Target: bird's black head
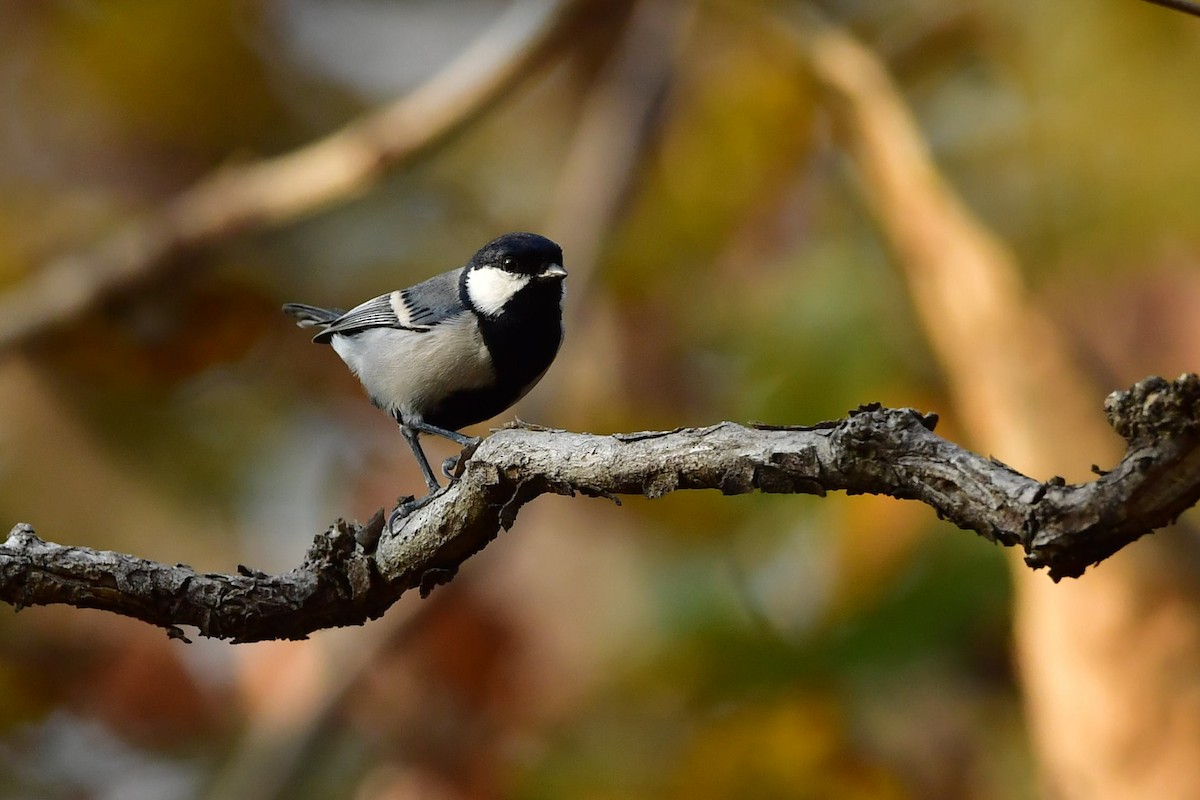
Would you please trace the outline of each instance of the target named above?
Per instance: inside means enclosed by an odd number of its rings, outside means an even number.
[[[490,242],[478,251],[471,260],[470,266],[474,268],[491,267],[514,273],[532,276],[537,276],[553,265],[562,266],[563,256],[561,248],[554,242],[537,234],[521,232],[515,232],[502,235]]]
[[[464,280],[468,299],[477,311],[487,316],[497,316],[520,292],[540,286],[538,293],[548,292],[561,298],[561,284],[567,274],[562,265],[563,257],[561,248],[551,240],[536,234],[519,232],[506,234],[490,242],[478,251],[469,262]]]

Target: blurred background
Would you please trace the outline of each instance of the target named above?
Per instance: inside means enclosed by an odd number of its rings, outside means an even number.
[[[1121,454],[1101,415],[1104,395],[1153,373],[1171,377],[1200,365],[1198,19],[1138,2],[833,2],[390,0],[198,0],[188,3],[0,0],[0,306],[11,325],[0,328],[0,523],[31,522],[43,538],[231,573],[239,563],[274,573],[297,566],[313,536],[339,517],[363,520],[423,484],[402,439],[336,358],[278,312],[285,300],[344,307],[461,264],[485,241],[507,230],[536,230],[562,243],[570,273],[566,345],[546,379],[514,412],[538,424],[597,433],[752,420],[811,424],[870,401],[939,413],[941,434],[1034,474],[1082,480]],[[680,493],[656,501],[543,498],[427,601],[407,595],[379,621],[294,642],[184,644],[141,622],[67,607],[0,609],[0,798],[967,798],[1200,796],[1200,563],[1187,520],[1060,586],[920,505],[870,497],[776,497]],[[245,201],[237,181],[417,91],[425,104],[391,126],[432,129],[316,199],[305,192],[329,177],[301,158],[293,177]],[[505,84],[447,126],[437,115],[447,65],[500,64],[536,47]],[[212,209],[250,208],[235,220],[209,224],[189,200],[201,191]]]

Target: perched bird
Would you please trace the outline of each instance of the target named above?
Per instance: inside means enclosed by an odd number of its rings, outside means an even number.
[[[565,273],[561,248],[545,237],[530,233],[507,233],[484,246],[464,265],[407,288],[381,295],[346,312],[300,304],[284,304],[283,311],[297,319],[300,326],[320,328],[313,342],[330,344],[363,385],[373,403],[394,418],[413,451],[431,494],[441,488],[418,441],[421,433],[440,436],[467,447],[480,441],[457,432],[459,428],[489,419],[513,405],[539,381],[555,358],[563,337],[562,318]]]

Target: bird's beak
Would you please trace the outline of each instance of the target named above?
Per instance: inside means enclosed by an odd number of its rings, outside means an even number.
[[[567,277],[567,272],[560,264],[549,264],[542,272],[537,275],[537,278],[543,280],[557,280]]]

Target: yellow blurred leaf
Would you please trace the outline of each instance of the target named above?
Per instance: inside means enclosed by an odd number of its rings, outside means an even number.
[[[895,776],[854,749],[839,708],[832,699],[812,695],[787,698],[766,698],[762,704],[740,708],[700,729],[680,763],[671,797],[704,800],[708,798],[752,798],[756,800],[822,798],[886,800],[907,797]]]

